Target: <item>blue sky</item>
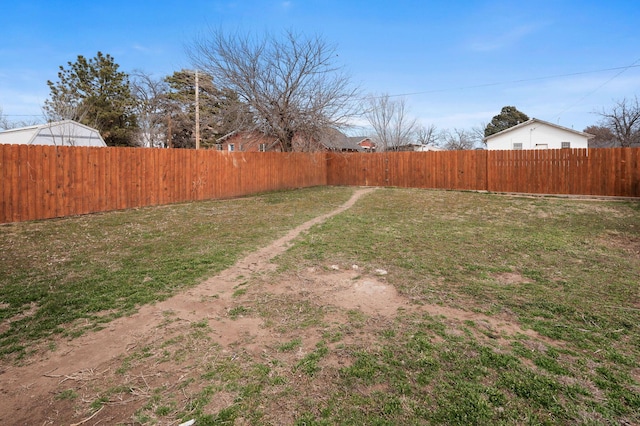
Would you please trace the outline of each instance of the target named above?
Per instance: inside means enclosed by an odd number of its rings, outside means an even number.
[[[78,54],[93,58],[98,51],[112,55],[122,71],[142,70],[159,77],[190,66],[184,48],[212,27],[253,32],[292,30],[320,36],[337,47],[339,63],[345,66],[364,93],[404,94],[411,115],[425,125],[435,125],[438,129],[469,128],[485,124],[506,105],[513,105],[530,116],[580,130],[600,120],[596,112],[611,108],[615,101],[640,95],[640,2],[630,0],[588,1],[376,1],[322,0],[172,1],[120,0],[102,1],[17,0],[4,2],[0,16],[0,108],[10,121],[41,119],[42,106],[49,93],[46,80],[56,80],[59,66],[76,61]]]

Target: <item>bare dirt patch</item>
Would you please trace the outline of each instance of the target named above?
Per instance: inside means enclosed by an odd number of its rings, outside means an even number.
[[[527,283],[531,281],[524,277],[520,273],[514,272],[505,272],[503,273],[497,273],[492,276],[500,283],[506,285],[510,285]]]
[[[610,233],[603,237],[600,242],[604,245],[611,248],[623,250],[635,256],[640,257],[640,238],[634,237],[629,235],[625,235],[618,233]]]
[[[274,294],[293,293],[298,293],[321,305],[328,306],[335,306],[345,309],[357,309],[369,315],[394,316],[399,308],[409,306],[408,301],[397,293],[394,287],[384,282],[375,276],[367,276],[355,271],[336,271],[324,272],[314,268],[309,270],[304,274],[286,278],[275,285],[266,285],[265,290]]]

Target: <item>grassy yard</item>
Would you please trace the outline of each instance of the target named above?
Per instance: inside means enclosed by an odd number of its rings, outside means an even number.
[[[79,398],[80,389],[61,389],[55,400],[88,414],[143,386],[147,391],[131,411],[132,424],[169,424],[196,418],[196,425],[235,424],[357,425],[466,424],[640,424],[640,202],[617,202],[400,189],[380,189],[362,198],[354,207],[303,234],[289,250],[275,259],[278,270],[250,278],[236,291],[227,322],[258,320],[266,339],[251,337],[229,349],[216,342],[216,324],[206,321],[191,324],[175,337],[156,340],[120,358],[118,368],[111,376],[81,389],[94,399]],[[240,255],[268,243],[292,227],[341,205],[354,192],[351,188],[318,188],[232,200],[178,205],[0,227],[0,352],[5,363],[27,360],[31,350],[54,336],[75,337],[143,304],[168,297],[231,265]],[[310,270],[321,276],[351,269],[358,264],[358,279],[373,276],[394,288],[408,305],[389,317],[318,302],[312,291],[274,292],[277,285],[305,280]],[[173,366],[175,380],[151,382],[150,366]]]
[[[451,324],[450,319],[406,314],[377,330],[372,341],[346,348],[352,359],[351,365],[340,370],[339,380],[327,402],[307,413],[308,424],[341,423],[353,418],[355,424],[382,423],[394,424],[429,423],[464,424],[575,424],[640,423],[640,329],[640,204],[516,197],[470,193],[405,190],[386,190],[374,193],[345,214],[319,227],[279,260],[283,268],[332,263],[365,265],[365,269],[383,268],[389,271],[388,280],[403,294],[416,303],[452,306],[492,316],[512,319],[523,328],[538,332],[540,340],[517,334],[500,341],[480,323],[469,321]],[[361,392],[362,388],[386,383],[384,392]]]

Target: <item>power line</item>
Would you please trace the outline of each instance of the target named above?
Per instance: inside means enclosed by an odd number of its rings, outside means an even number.
[[[471,89],[497,86],[502,85],[514,84],[558,78],[568,77],[598,73],[609,71],[621,70],[621,72],[617,74],[611,80],[628,69],[640,67],[640,64],[636,64],[640,61],[639,59],[632,64],[627,66],[610,68],[595,70],[553,75],[508,81],[486,83],[475,85],[454,87],[439,89],[388,95],[390,97],[397,97],[410,96],[451,91]],[[610,80],[605,83],[606,85]]]
[[[570,109],[581,103],[588,97],[606,85],[629,69],[631,68],[640,66],[640,65],[635,65],[640,62],[640,58],[631,64],[625,67],[616,68],[611,70],[619,70],[619,72],[614,75],[603,83],[590,92],[584,95],[576,102],[572,104],[557,114],[557,118],[559,122],[559,120],[561,115],[568,111]]]
[[[43,114],[2,114],[2,116],[7,117],[43,117]]]

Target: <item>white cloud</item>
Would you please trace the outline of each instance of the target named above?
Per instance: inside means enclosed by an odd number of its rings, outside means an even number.
[[[139,51],[145,53],[149,52],[151,50],[140,44],[136,43],[135,43],[132,47],[134,50]]]
[[[471,50],[479,52],[485,52],[501,50],[515,45],[528,36],[546,25],[538,23],[539,24],[531,24],[521,25],[511,29],[510,30],[484,39],[480,37],[470,43]]]

